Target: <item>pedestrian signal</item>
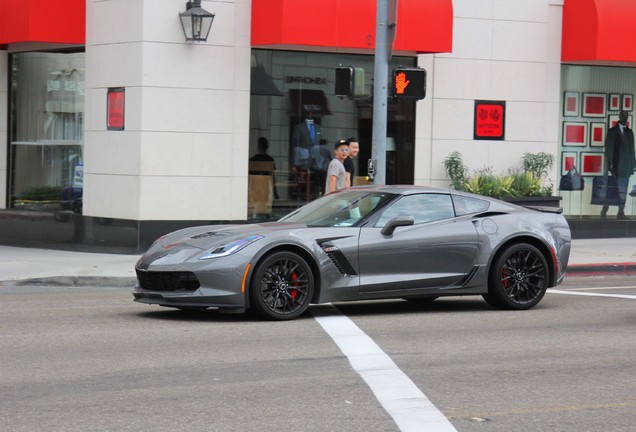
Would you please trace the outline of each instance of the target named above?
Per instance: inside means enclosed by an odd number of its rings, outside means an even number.
[[[357,97],[364,96],[365,72],[363,68],[358,68],[351,66],[347,67],[340,67],[336,68],[335,83],[335,95],[341,97]]]
[[[426,92],[426,70],[422,68],[412,67],[398,67],[393,70],[392,87],[392,93],[395,98],[420,99],[424,99]]]

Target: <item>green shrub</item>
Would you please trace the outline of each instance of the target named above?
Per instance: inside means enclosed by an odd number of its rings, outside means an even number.
[[[50,186],[41,186],[32,188],[22,193],[20,197],[21,200],[38,201],[50,201],[61,200],[62,196],[62,187]]]
[[[507,174],[494,174],[490,168],[472,172],[464,165],[461,154],[453,151],[444,161],[446,173],[451,180],[451,188],[456,190],[469,192],[496,198],[540,196],[551,196],[553,187],[551,183],[546,184],[546,179],[554,161],[553,155],[545,153],[525,153],[522,158],[523,171],[513,171]]]

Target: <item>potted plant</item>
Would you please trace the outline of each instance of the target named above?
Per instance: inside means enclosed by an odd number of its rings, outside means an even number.
[[[523,153],[521,160],[521,169],[511,170],[505,174],[493,173],[491,167],[475,171],[469,170],[464,163],[461,154],[453,151],[444,161],[446,173],[451,180],[451,187],[456,190],[470,192],[500,199],[520,205],[549,206],[558,207],[561,197],[552,195],[553,185],[548,179],[548,174],[554,163],[554,156],[545,152],[535,153]]]

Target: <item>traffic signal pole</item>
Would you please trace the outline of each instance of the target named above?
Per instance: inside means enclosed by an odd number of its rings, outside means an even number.
[[[377,0],[375,53],[374,66],[373,122],[372,135],[372,157],[375,161],[375,169],[374,184],[386,184],[386,145],[387,123],[388,74],[389,54],[389,0]]]

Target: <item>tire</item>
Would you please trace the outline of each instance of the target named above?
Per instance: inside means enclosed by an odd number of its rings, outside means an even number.
[[[532,308],[541,301],[547,289],[549,282],[549,268],[546,260],[542,253],[535,247],[526,243],[517,243],[509,246],[497,256],[490,270],[489,287],[489,293],[483,296],[486,301],[497,308],[512,310],[524,310]]]
[[[304,259],[292,252],[282,251],[267,256],[257,265],[250,284],[250,298],[251,306],[258,315],[264,318],[274,320],[289,320],[297,317],[306,311],[312,299],[314,288],[314,279],[311,269]]]

